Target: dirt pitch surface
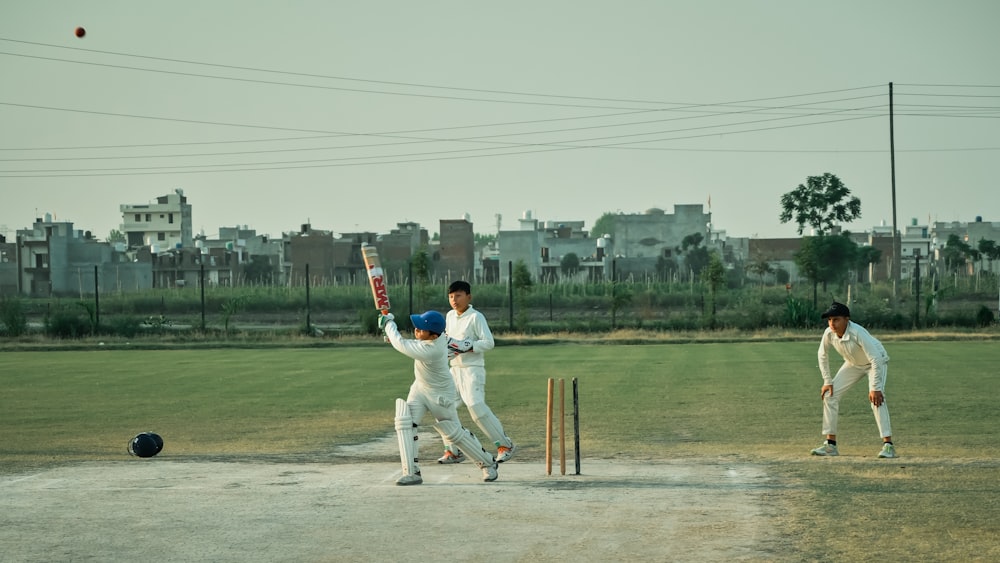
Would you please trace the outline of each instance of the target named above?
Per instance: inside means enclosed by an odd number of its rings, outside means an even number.
[[[776,484],[760,467],[722,460],[645,462],[583,459],[578,476],[571,456],[564,476],[556,459],[552,475],[546,475],[544,460],[516,458],[500,466],[500,480],[486,484],[473,462],[444,466],[427,459],[422,463],[423,485],[404,487],[394,485],[400,473],[398,461],[388,461],[395,449],[394,438],[363,446],[338,448],[330,462],[236,462],[170,458],[168,443],[163,453],[151,459],[125,458],[119,462],[89,462],[0,477],[0,561],[208,561],[217,562],[296,561],[482,561],[725,561],[774,559],[770,518],[778,510],[772,499]],[[424,442],[429,454],[440,451]]]

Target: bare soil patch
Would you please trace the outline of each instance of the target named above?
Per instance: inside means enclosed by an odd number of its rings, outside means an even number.
[[[167,452],[150,459],[125,458],[118,462],[91,462],[55,467],[31,473],[0,476],[0,561],[92,560],[97,561],[390,561],[395,560],[468,561],[499,559],[513,561],[670,561],[775,560],[770,518],[778,513],[773,489],[781,487],[758,466],[721,460],[646,462],[584,459],[578,476],[570,459],[564,476],[556,459],[551,477],[545,474],[544,460],[516,458],[501,466],[498,482],[482,483],[480,471],[470,462],[444,467],[427,458],[422,465],[424,485],[396,487],[400,464],[385,461],[395,450],[395,438],[389,437],[363,446],[339,448],[322,462],[251,462],[172,459]],[[421,436],[430,454],[433,436]]]

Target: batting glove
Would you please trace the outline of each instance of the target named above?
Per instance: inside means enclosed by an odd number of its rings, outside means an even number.
[[[380,314],[378,321],[378,325],[379,329],[384,331],[386,324],[390,322],[394,322],[394,316],[391,312],[386,314]]]

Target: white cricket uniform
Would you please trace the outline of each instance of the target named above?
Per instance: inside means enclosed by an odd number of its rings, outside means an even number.
[[[884,391],[889,357],[883,345],[864,328],[849,319],[844,335],[838,338],[835,332],[828,326],[823,334],[818,352],[818,362],[824,385],[833,385],[833,393],[824,398],[822,435],[836,435],[840,399],[846,391],[867,375],[869,384],[869,391]],[[882,438],[892,436],[887,400],[878,407],[870,404]],[[828,353],[831,347],[845,359],[835,376],[831,376]]]
[[[473,419],[489,440],[496,446],[512,447],[513,443],[506,435],[500,422],[486,403],[485,396],[486,373],[484,354],[496,347],[492,333],[484,316],[471,305],[461,314],[452,309],[446,314],[446,334],[456,340],[470,340],[473,346],[469,351],[456,355],[450,361],[451,374],[458,392],[459,399],[467,406]]]
[[[430,412],[436,420],[450,420],[458,422],[456,406],[454,399],[456,392],[453,379],[448,369],[447,348],[447,339],[442,337],[432,340],[403,339],[395,322],[387,322],[385,328],[385,335],[395,349],[414,360],[414,381],[410,388],[406,401],[413,421],[418,425],[426,413]]]

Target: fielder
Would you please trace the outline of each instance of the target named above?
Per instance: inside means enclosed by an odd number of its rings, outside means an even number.
[[[447,314],[446,329],[449,339],[450,370],[461,400],[467,407],[472,419],[497,450],[496,461],[502,463],[511,459],[517,447],[506,434],[502,425],[485,401],[486,375],[484,353],[493,349],[495,345],[492,333],[484,316],[471,305],[471,285],[465,281],[455,281],[448,287],[449,302],[452,308]],[[465,458],[459,445],[445,439],[445,451],[438,463],[461,463]]]
[[[394,348],[414,360],[414,380],[406,400],[396,399],[395,429],[397,434],[402,465],[402,476],[396,481],[396,485],[415,485],[423,483],[418,462],[418,425],[426,413],[430,413],[436,420],[434,427],[443,439],[455,443],[475,459],[477,466],[483,471],[483,480],[489,482],[498,479],[498,466],[492,455],[486,452],[477,438],[460,424],[454,400],[456,392],[452,378],[448,370],[447,343],[446,338],[439,338],[445,329],[445,318],[437,311],[429,311],[419,315],[411,315],[415,339],[403,339],[391,313],[379,316],[379,325]]]
[[[823,432],[826,436],[825,443],[810,452],[814,455],[827,456],[838,456],[836,437],[840,399],[846,391],[867,375],[869,386],[869,399],[883,443],[878,458],[896,458],[889,415],[884,393],[889,357],[883,345],[861,326],[851,321],[849,308],[835,301],[821,316],[829,322],[823,334],[818,353],[819,368],[824,382],[820,392],[823,403]],[[834,348],[844,359],[844,363],[833,378],[830,374],[828,350]]]

